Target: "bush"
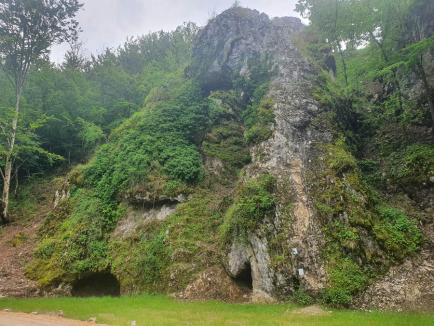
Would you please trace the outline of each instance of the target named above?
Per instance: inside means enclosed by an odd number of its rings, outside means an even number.
[[[246,127],[245,137],[247,142],[250,144],[257,144],[262,142],[270,138],[272,134],[272,126],[274,122],[275,117],[273,111],[273,102],[269,99],[263,99],[258,103],[253,103],[252,105],[248,106],[246,110],[243,114],[243,116]]]
[[[349,258],[343,258],[339,257],[334,262],[328,273],[330,286],[324,291],[324,298],[325,302],[334,306],[348,306],[351,302],[353,294],[357,293],[361,289],[366,285],[368,278],[364,272],[354,261]]]
[[[348,171],[354,170],[357,166],[357,162],[353,155],[350,153],[346,147],[345,140],[344,138],[339,138],[334,145],[327,145],[326,149],[328,152],[328,161],[329,168],[333,169],[336,173],[341,174]]]
[[[434,147],[427,145],[421,145],[418,144],[409,146],[400,152],[397,152],[391,155],[388,163],[389,173],[394,182],[403,187],[413,186],[418,187],[425,183],[426,184],[430,182],[430,177],[434,176]]]
[[[302,289],[298,289],[294,292],[293,297],[294,302],[300,305],[305,306],[312,305],[315,301],[307,292]]]
[[[239,169],[251,162],[250,153],[248,147],[243,136],[242,128],[239,124],[231,122],[227,122],[215,128],[208,134],[204,143],[203,144],[203,148],[206,155],[210,157],[214,157],[219,159],[224,163],[226,167],[233,170]]]
[[[146,183],[148,176],[155,171],[154,167],[159,166],[159,172],[163,178],[167,177],[167,181],[176,181],[183,184],[195,184],[202,178],[202,160],[197,145],[196,140],[207,126],[208,112],[205,101],[203,101],[196,87],[187,81],[180,85],[177,81],[173,81],[174,85],[162,102],[152,103],[121,125],[113,134],[111,142],[101,147],[94,158],[87,167],[85,173],[88,185],[95,188],[102,199],[108,202],[118,199],[119,195]]]
[[[422,235],[415,221],[411,219],[401,211],[397,209],[385,206],[377,207],[380,219],[375,224],[373,229],[376,237],[383,243],[386,250],[392,254],[396,259],[403,259],[408,255],[417,251],[421,245]]]
[[[275,178],[269,174],[264,174],[255,179],[249,180],[245,184],[241,185],[235,197],[235,202],[228,210],[225,217],[225,221],[221,229],[226,240],[235,235],[245,240],[250,232],[256,229],[256,228],[266,217],[274,214],[276,202],[274,194],[275,182]]]

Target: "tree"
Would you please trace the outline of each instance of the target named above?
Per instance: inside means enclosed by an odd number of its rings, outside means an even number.
[[[312,27],[315,31],[322,39],[323,41],[332,46],[339,55],[342,65],[346,86],[348,86],[348,78],[347,65],[344,50],[344,45],[353,44],[356,40],[354,37],[354,30],[352,22],[354,20],[353,16],[354,12],[351,10],[352,2],[351,0],[300,0],[296,6],[296,11],[300,13],[303,17],[309,18]]]
[[[83,56],[82,51],[82,43],[80,42],[76,42],[75,40],[72,42],[70,42],[70,48],[66,53],[64,59],[64,64],[63,62],[62,67],[65,71],[66,69],[77,70],[83,70],[86,68],[87,62],[85,57]]]
[[[3,181],[3,189],[1,202],[2,206],[0,218],[3,223],[9,222],[9,196],[13,166],[16,155],[15,148],[17,137],[17,131],[20,115],[20,101],[24,87],[30,68],[40,60],[48,56],[50,47],[54,44],[76,39],[78,31],[78,22],[74,19],[81,5],[77,0],[0,0],[0,64],[13,85],[15,94],[15,108],[10,121],[10,129],[5,129],[6,145],[2,152],[3,156],[1,174]]]

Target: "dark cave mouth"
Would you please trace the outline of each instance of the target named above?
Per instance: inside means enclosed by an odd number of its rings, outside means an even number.
[[[92,273],[84,276],[73,283],[71,292],[72,296],[77,297],[91,297],[114,296],[120,296],[120,283],[113,274],[106,272],[99,272],[97,273]]]
[[[253,284],[252,271],[250,263],[246,263],[242,270],[234,279],[234,280],[239,287],[246,289],[253,290]]]

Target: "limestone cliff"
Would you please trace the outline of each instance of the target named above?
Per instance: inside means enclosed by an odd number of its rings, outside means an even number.
[[[303,291],[315,296],[322,296],[335,303],[349,302],[352,295],[361,291],[377,273],[381,273],[414,251],[404,246],[401,253],[394,253],[392,248],[387,246],[388,236],[379,235],[385,227],[388,208],[384,210],[362,178],[354,159],[339,139],[340,134],[327,112],[326,108],[315,101],[313,94],[319,74],[297,48],[295,40],[304,27],[297,18],[277,18],[272,20],[256,11],[240,8],[232,8],[214,19],[202,30],[196,42],[191,70],[206,92],[234,88],[234,82],[239,76],[250,79],[256,62],[265,61],[272,72],[268,91],[264,98],[270,99],[274,116],[271,136],[250,147],[252,162],[244,168],[240,183],[245,184],[266,174],[273,176],[276,181],[274,192],[275,200],[275,210],[252,228],[244,239],[233,231],[230,243],[226,245],[224,262],[227,272],[234,278],[241,277],[246,271],[251,272],[253,292],[252,300],[269,301]],[[417,248],[420,242],[418,232],[414,222],[406,220],[414,235],[404,232],[401,236],[411,238]],[[381,294],[371,289],[369,293],[374,297]],[[409,301],[417,301],[420,297],[414,296]]]
[[[263,14],[243,8],[237,8],[224,13],[211,22],[201,33],[194,51],[194,56],[197,65],[203,68],[208,60],[209,66],[198,75],[206,89],[229,87],[232,76],[241,75],[249,76],[249,61],[258,56],[270,61],[275,70],[268,93],[266,97],[272,99],[275,122],[271,138],[251,148],[252,162],[246,169],[245,178],[252,178],[265,173],[269,173],[276,177],[277,183],[276,193],[280,194],[275,215],[264,221],[260,227],[249,235],[247,243],[241,243],[234,239],[228,254],[227,268],[232,277],[237,277],[249,265],[252,271],[254,295],[274,297],[291,293],[294,288],[294,282],[301,282],[307,289],[318,292],[324,287],[325,275],[323,264],[319,254],[322,238],[318,222],[315,218],[305,180],[313,143],[327,139],[331,135],[312,129],[311,122],[319,110],[316,102],[312,97],[312,87],[313,69],[296,48],[293,41],[294,34],[302,30],[303,26],[297,18],[279,18],[271,20]],[[279,266],[273,266],[273,253],[270,245],[281,232],[283,236],[280,245],[286,261]],[[291,212],[285,212],[285,201],[290,198],[293,206]]]

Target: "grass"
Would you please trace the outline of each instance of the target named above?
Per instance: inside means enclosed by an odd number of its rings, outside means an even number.
[[[308,325],[340,325],[344,326],[359,325],[403,325],[407,326],[416,325],[434,325],[434,315],[401,313],[364,312],[345,310],[333,310],[330,315],[321,316],[293,313],[298,307],[292,304],[261,305],[247,304],[230,304],[212,301],[202,302],[191,302],[179,301],[164,296],[143,295],[139,296],[114,298],[107,297],[101,298],[45,298],[23,299],[0,299],[0,309],[8,308],[15,311],[47,313],[63,310],[65,317],[75,319],[86,320],[91,317],[97,317],[97,322],[120,326],[129,326],[134,319],[138,326],[145,325],[291,325],[297,326]]]

